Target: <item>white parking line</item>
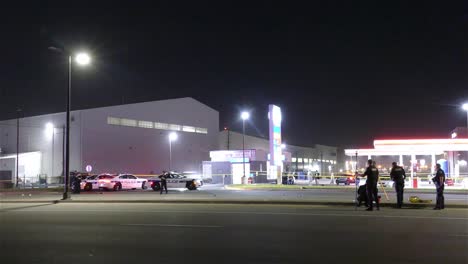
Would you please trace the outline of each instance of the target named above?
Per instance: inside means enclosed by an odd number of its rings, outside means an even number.
[[[120,224],[123,226],[148,226],[167,227],[186,227],[193,228],[191,227],[200,228],[221,228],[224,226],[220,226],[202,225],[185,225],[167,224]]]

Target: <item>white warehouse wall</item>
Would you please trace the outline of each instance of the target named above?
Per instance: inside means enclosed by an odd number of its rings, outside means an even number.
[[[209,160],[209,151],[216,148],[219,125],[219,112],[191,98],[175,99],[115,106],[83,110],[83,166],[91,165],[95,172],[126,172],[138,174],[148,174],[159,173],[165,170],[169,170],[169,147],[168,134],[172,131],[151,128],[131,127],[107,124],[107,117],[122,118],[208,128],[208,134],[203,134],[177,131],[178,139],[172,143],[172,169],[179,171],[201,171],[202,160]]]
[[[75,111],[72,111],[71,134],[71,147],[70,166],[71,170],[85,171],[86,165],[92,165],[93,169],[92,173],[111,172],[119,173],[124,172],[139,174],[159,173],[163,170],[169,170],[169,145],[167,135],[171,131],[151,128],[131,127],[107,124],[107,117],[113,117],[207,128],[207,134],[178,131],[178,140],[172,144],[172,169],[180,171],[201,171],[202,161],[209,160],[209,151],[217,149],[219,126],[219,112],[191,98],[175,99],[114,106]],[[65,112],[46,115],[30,117],[20,119],[20,153],[40,151],[42,155],[41,168],[41,173],[50,176],[57,176],[62,174],[62,127],[65,121]],[[3,155],[16,154],[16,120],[0,121],[0,147]],[[56,128],[53,143],[51,137],[46,135],[45,127],[48,122],[53,123]]]

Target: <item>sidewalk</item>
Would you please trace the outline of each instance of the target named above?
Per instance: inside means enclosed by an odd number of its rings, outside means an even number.
[[[352,189],[333,190],[322,189],[306,190],[273,191],[265,190],[257,191],[259,190],[236,191],[219,189],[215,190],[184,191],[170,190],[168,195],[161,195],[157,192],[149,191],[94,192],[84,192],[72,196],[71,200],[62,201],[62,193],[58,192],[34,192],[26,190],[23,192],[18,192],[0,193],[0,203],[213,203],[244,204],[273,204],[296,205],[321,205],[354,206],[354,193]],[[427,193],[415,194],[408,191],[405,195],[405,206],[414,208],[429,207],[434,207],[435,195]],[[446,194],[446,208],[468,208],[468,196],[465,194]],[[393,192],[388,193],[388,202],[384,193],[380,193],[382,207],[394,206],[395,202],[395,197]],[[422,199],[433,201],[427,204],[410,204],[407,199],[412,195],[417,195]]]

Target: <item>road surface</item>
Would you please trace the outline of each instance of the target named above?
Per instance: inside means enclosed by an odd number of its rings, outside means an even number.
[[[435,211],[427,209],[391,209],[369,212],[344,207],[267,205],[139,204],[92,203],[60,204],[12,204],[2,203],[0,207],[1,263],[209,263],[425,263],[466,263],[468,256],[468,217],[466,209],[450,209],[443,211]]]
[[[354,188],[331,189],[317,189],[297,190],[281,191],[259,190],[225,190],[220,186],[206,185],[196,191],[169,190],[169,195],[161,195],[157,192],[150,190],[135,190],[115,192],[98,191],[84,192],[78,195],[72,195],[72,199],[76,201],[97,201],[120,200],[160,201],[169,200],[196,200],[200,201],[223,200],[246,201],[287,201],[310,202],[336,202],[353,203],[355,196],[355,192]],[[34,200],[40,200],[47,201],[58,200],[62,198],[62,193],[57,193],[53,194],[49,193],[38,194],[26,189],[24,192],[12,193],[0,193],[0,201],[17,200],[23,201]],[[468,205],[468,192],[445,193],[445,201],[447,205],[454,204]],[[422,199],[428,200],[432,200],[432,204],[435,204],[435,192],[415,193],[411,190],[406,190],[404,199],[408,204],[408,198],[412,195],[416,195]],[[396,204],[396,193],[392,190],[386,192],[389,198],[388,202],[384,193],[380,190],[381,201]]]

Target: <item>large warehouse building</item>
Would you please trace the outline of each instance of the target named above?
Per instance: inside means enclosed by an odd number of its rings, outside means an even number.
[[[113,106],[73,111],[71,115],[70,167],[71,171],[90,171],[90,173],[114,173],[157,174],[170,169],[182,172],[192,171],[205,174],[207,162],[216,162],[213,155],[218,151],[233,150],[235,155],[242,151],[242,134],[231,131],[219,131],[219,112],[192,98],[173,99]],[[65,112],[10,120],[0,121],[0,181],[16,181],[16,165],[18,165],[19,181],[27,183],[45,182],[50,183],[63,182],[64,134]],[[337,148],[320,145],[309,147],[287,145],[283,152],[287,157],[284,161],[284,171],[311,170],[327,174],[336,169]],[[245,146],[248,153],[255,153],[256,159],[252,158],[252,170],[266,171],[269,151],[269,140],[245,135]],[[177,140],[170,143],[169,135],[172,131],[178,134]],[[218,152],[217,159],[223,159],[223,155]],[[210,174],[217,173],[214,167]],[[17,142],[20,149],[17,156]],[[19,137],[15,136],[19,127]],[[233,163],[240,163],[237,158]],[[233,166],[228,166],[231,171]]]
[[[168,135],[172,130],[178,134],[178,139],[171,144],[172,154],[172,169],[180,171],[200,171],[202,162],[209,159],[209,151],[218,148],[219,112],[191,98],[181,98],[169,100],[147,102],[73,111],[71,116],[70,169],[80,171],[92,168],[93,173],[109,172],[113,173],[128,172],[138,174],[153,174],[169,169],[169,144]],[[52,179],[63,174],[63,128],[65,120],[65,113],[59,113],[19,119],[19,142],[18,172],[20,180],[36,182],[40,178]],[[0,121],[0,180],[15,180],[16,168],[17,120]]]

